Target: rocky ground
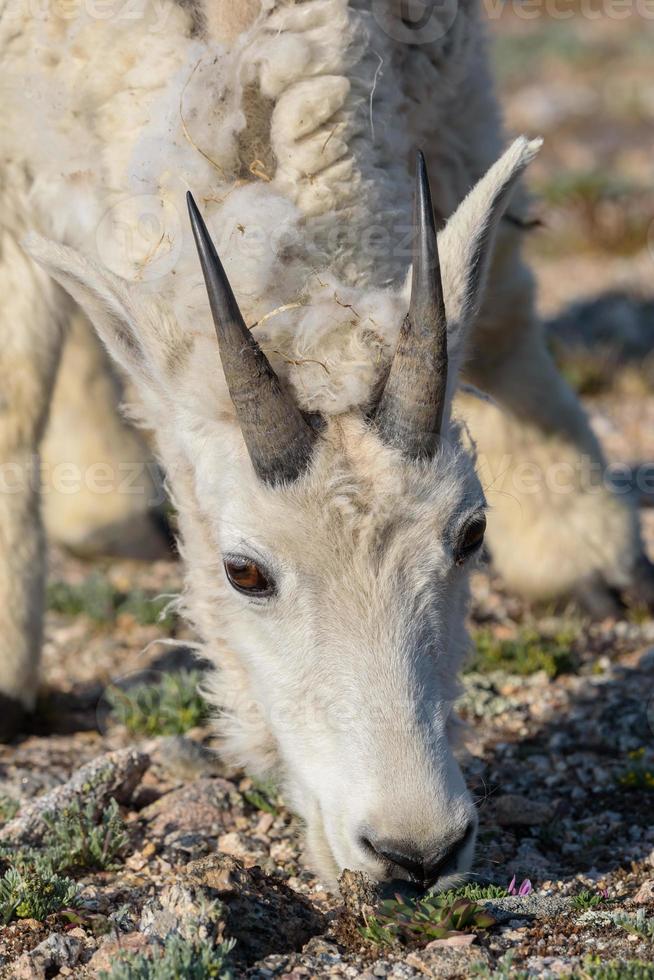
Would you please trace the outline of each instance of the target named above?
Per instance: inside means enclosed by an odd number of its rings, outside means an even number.
[[[19,865],[23,875],[18,905],[0,879],[0,978],[90,977],[151,978],[234,976],[458,977],[497,976],[654,977],[654,620],[641,610],[591,625],[573,611],[533,610],[505,593],[487,570],[476,575],[471,623],[478,653],[466,677],[460,712],[467,729],[464,768],[479,805],[480,827],[472,895],[495,920],[492,925],[474,908],[469,924],[432,933],[424,926],[387,932],[374,912],[380,897],[356,876],[345,876],[339,896],[329,895],[302,862],[298,825],[273,787],[254,784],[244,773],[227,773],[211,750],[211,733],[194,690],[191,636],[173,615],[156,619],[166,600],[181,588],[176,561],[146,566],[123,562],[84,563],[56,552],[52,554],[43,693],[31,733],[0,749],[0,873]],[[546,136],[546,147],[531,179],[544,227],[532,233],[527,247],[539,278],[542,313],[552,319],[551,339],[570,378],[584,394],[596,430],[614,460],[654,460],[654,392],[652,388],[652,135],[654,88],[646,21],[575,14],[572,20],[526,19],[507,6],[492,24],[508,127]],[[646,535],[654,553],[654,510],[642,511]],[[530,894],[503,896],[513,876]],[[141,690],[142,680],[161,695],[158,703]],[[36,854],[51,863],[32,873]]]

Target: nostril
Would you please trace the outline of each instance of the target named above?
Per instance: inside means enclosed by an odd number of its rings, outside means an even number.
[[[470,822],[462,835],[454,842],[430,857],[425,864],[425,883],[427,887],[432,885],[440,878],[457,872],[460,856],[470,843],[474,836],[476,828],[476,822]]]
[[[360,837],[360,842],[364,850],[381,860],[387,865],[389,870],[394,875],[398,868],[407,873],[409,880],[422,884],[424,880],[425,870],[423,854],[407,842],[378,839],[369,833]]]

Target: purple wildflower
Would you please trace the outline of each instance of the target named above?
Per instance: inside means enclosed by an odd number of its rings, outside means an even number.
[[[510,896],[517,896],[524,897],[528,895],[532,892],[533,888],[531,881],[528,879],[523,880],[523,881],[519,888],[516,888],[516,876],[514,875],[507,888],[507,894]]]

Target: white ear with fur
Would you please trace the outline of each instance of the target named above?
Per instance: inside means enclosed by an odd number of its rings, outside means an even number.
[[[110,354],[135,380],[151,387],[164,380],[166,357],[174,347],[178,347],[182,338],[178,327],[151,302],[140,296],[132,285],[71,248],[50,241],[34,233],[29,233],[22,242],[25,251],[40,265],[68,292],[90,319]]]
[[[521,175],[542,146],[542,139],[529,140],[520,136],[478,182],[459,206],[439,236],[439,247],[448,321],[455,331],[468,329],[481,304],[499,223],[505,212],[513,191]]]

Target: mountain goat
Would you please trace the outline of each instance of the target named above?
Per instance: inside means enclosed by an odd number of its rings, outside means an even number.
[[[186,574],[185,609],[216,669],[207,682],[226,758],[257,773],[274,770],[306,825],[310,859],[330,883],[346,865],[380,877],[446,882],[470,867],[476,816],[447,735],[464,648],[469,573],[481,549],[489,500],[488,549],[508,585],[536,597],[583,591],[604,598],[630,586],[643,563],[635,514],[605,487],[587,488],[580,472],[563,494],[543,479],[522,492],[514,478],[526,463],[542,474],[562,461],[577,474],[580,460],[602,461],[583,412],[551,362],[533,311],[531,278],[518,257],[525,204],[516,183],[540,145],[521,137],[505,153],[475,0],[439,5],[415,22],[405,4],[335,0],[215,0],[94,7],[92,2],[34,15],[6,0],[1,21],[3,103],[1,445],[5,486],[0,498],[2,641],[0,684],[6,709],[33,706],[40,631],[43,567],[36,462],[67,324],[81,309],[138,393],[141,420],[153,432],[177,512]],[[106,399],[96,399],[74,424],[103,431]],[[494,402],[465,391],[452,415],[459,370]],[[58,386],[80,389],[79,377],[66,376]],[[183,202],[190,190],[190,226]]]

